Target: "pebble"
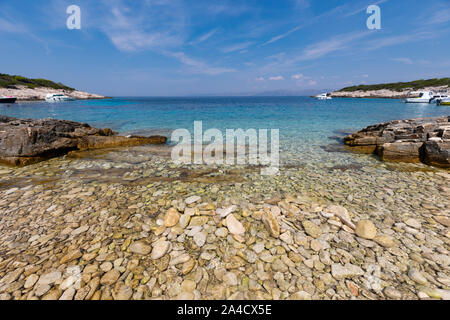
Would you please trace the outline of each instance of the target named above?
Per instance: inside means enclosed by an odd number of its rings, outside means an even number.
[[[195,244],[199,247],[203,247],[206,241],[206,234],[202,232],[199,232],[195,234],[193,238]]]
[[[167,252],[170,246],[170,242],[163,240],[159,240],[153,244],[153,249],[151,253],[151,258],[154,260],[158,259],[164,256]]]
[[[393,247],[394,245],[393,239],[390,237],[385,235],[375,236],[374,241],[376,242],[380,245],[387,248]]]
[[[185,199],[185,203],[188,205],[192,204],[201,200],[201,197],[199,196],[192,196],[190,197],[189,197]]]
[[[372,222],[368,220],[359,220],[356,225],[355,232],[359,237],[370,240],[374,239],[376,236],[377,232],[376,228]]]
[[[409,278],[415,282],[423,285],[427,284],[428,282],[427,280],[419,270],[412,268],[411,268],[408,273]]]
[[[152,250],[151,246],[148,245],[143,242],[140,241],[132,243],[129,247],[129,250],[134,253],[141,255],[148,255],[151,251]]]
[[[304,228],[306,233],[310,236],[314,238],[317,238],[321,236],[322,232],[321,228],[312,222],[305,220],[307,221],[303,221],[302,224]]]
[[[360,276],[364,274],[364,272],[360,267],[347,263],[344,267],[343,265],[334,263],[336,264],[332,264],[331,268],[331,272],[333,277],[338,280]]]
[[[421,227],[421,223],[416,220],[417,219],[410,218],[405,221],[405,224],[411,227],[416,229],[420,229]]]
[[[180,215],[178,211],[174,208],[170,208],[166,213],[164,217],[163,224],[166,227],[172,227],[179,223],[180,218]]]
[[[246,231],[241,222],[237,220],[233,214],[231,214],[226,217],[226,221],[227,227],[230,233],[234,235],[243,235],[245,232]]]
[[[393,299],[400,300],[402,297],[402,293],[394,288],[392,287],[386,287],[383,292],[388,298]]]
[[[116,269],[112,269],[103,275],[100,281],[101,284],[106,285],[112,285],[118,280],[120,276],[120,272]]]
[[[262,217],[262,218],[267,230],[268,230],[272,237],[277,238],[280,236],[280,228],[275,214],[274,213],[275,209],[270,211],[265,211]],[[273,207],[271,208],[276,208],[280,209],[277,207]]]
[[[223,282],[229,286],[236,286],[238,283],[237,277],[235,273],[231,272],[227,272],[223,277]]]

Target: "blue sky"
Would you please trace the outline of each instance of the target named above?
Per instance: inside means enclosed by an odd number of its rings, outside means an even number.
[[[27,76],[48,78],[80,89],[112,96],[153,96],[254,93],[281,90],[312,92],[343,87],[355,84],[413,80],[417,79],[450,76],[450,0],[355,0],[351,1],[323,0],[122,0],[0,0],[0,34],[2,45],[0,52],[0,72]],[[73,4],[78,5],[82,11],[81,30],[69,30],[66,26],[66,8]],[[366,8],[375,3],[381,8],[382,30],[368,30]]]

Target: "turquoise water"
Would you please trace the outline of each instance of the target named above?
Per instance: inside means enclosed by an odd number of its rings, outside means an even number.
[[[84,122],[96,127],[108,127],[123,134],[130,133],[146,134],[160,132],[170,135],[171,130],[181,128],[192,130],[194,121],[203,121],[203,127],[221,129],[279,129],[281,149],[300,159],[338,157],[332,154],[326,154],[320,147],[334,142],[329,136],[335,136],[337,131],[355,131],[369,125],[389,120],[446,115],[450,115],[450,108],[431,104],[405,104],[401,100],[379,99],[337,99],[322,101],[307,97],[200,97],[198,98],[117,98],[105,100],[95,100],[68,102],[54,104],[42,102],[20,103],[10,106],[0,106],[0,114],[21,118],[44,118],[49,117]]]

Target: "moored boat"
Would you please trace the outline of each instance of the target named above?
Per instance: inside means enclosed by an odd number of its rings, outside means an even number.
[[[327,93],[324,93],[320,94],[314,97],[320,100],[330,100],[333,98]]]
[[[71,101],[75,101],[76,99],[72,97],[67,96],[62,94],[47,94],[46,98],[44,99],[48,102],[56,102]]]
[[[17,99],[16,97],[8,96],[9,97],[4,96],[0,96],[0,103],[8,104],[13,103],[15,103]]]
[[[408,98],[405,101],[405,103],[429,103],[433,100],[434,94],[432,91],[424,91],[420,92],[410,92],[409,95],[414,95],[414,97]]]
[[[450,106],[450,98],[445,98],[447,99],[443,99],[437,103],[439,104],[437,105]]]

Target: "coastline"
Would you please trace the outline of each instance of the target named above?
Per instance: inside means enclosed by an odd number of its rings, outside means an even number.
[[[44,101],[47,94],[63,94],[77,99],[78,100],[103,99],[108,99],[109,97],[77,90],[72,90],[56,89],[45,87],[38,87],[34,89],[28,88],[24,86],[17,86],[16,89],[8,88],[0,88],[0,96],[12,96],[17,98],[17,101],[23,102],[27,102]]]
[[[107,300],[180,299],[295,300],[450,299],[448,245],[450,171],[417,163],[384,163],[369,155],[345,154],[346,161],[329,162],[319,158],[312,164],[289,161],[301,159],[297,148],[283,153],[279,176],[261,176],[259,167],[243,166],[173,164],[166,146],[140,145],[107,150],[82,151],[22,167],[0,167],[0,233],[0,300]],[[152,111],[152,119],[159,117]]]
[[[439,87],[427,87],[422,89],[414,90],[411,88],[400,91],[389,90],[387,89],[375,90],[365,91],[361,90],[353,91],[335,91],[330,94],[334,98],[360,98],[383,99],[404,99],[409,97],[409,92],[414,91],[432,91],[436,93],[443,90],[448,95],[450,95],[450,87],[441,86]]]

